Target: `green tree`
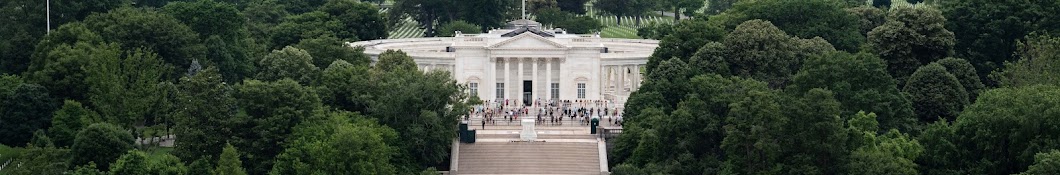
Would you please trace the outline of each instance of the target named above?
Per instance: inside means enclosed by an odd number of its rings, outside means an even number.
[[[464,0],[456,7],[459,9],[455,12],[459,17],[449,20],[452,21],[463,20],[481,27],[478,31],[484,31],[488,29],[502,27],[507,22],[506,20],[514,18],[504,14],[511,12],[509,11],[514,7],[520,4],[515,1],[507,0]],[[440,22],[437,24],[444,24]]]
[[[147,159],[147,156],[144,152],[136,150],[131,150],[126,153],[117,159],[116,162],[112,163],[110,169],[109,174],[114,175],[141,174],[149,174],[149,163]]]
[[[858,6],[844,9],[849,13],[859,18],[859,33],[868,38],[868,33],[879,26],[883,25],[887,21],[886,18],[888,14],[884,9],[874,7],[870,6]]]
[[[712,15],[721,13],[729,9],[730,8],[740,0],[710,0],[705,11],[705,13],[710,14]]]
[[[1060,173],[1060,151],[1052,150],[1047,152],[1043,152],[1035,154],[1035,163],[1029,166],[1027,171],[1019,174],[1021,175],[1041,175],[1056,174]]]
[[[240,85],[236,86],[235,98],[242,110],[240,114],[245,114],[248,118],[244,127],[249,129],[233,131],[242,138],[234,143],[245,151],[246,161],[251,166],[249,170],[252,174],[266,173],[272,166],[274,157],[283,151],[283,147],[295,126],[310,121],[319,120],[319,113],[321,109],[321,101],[312,89],[302,86],[290,79],[283,79],[275,82],[264,82],[256,80],[246,80]]]
[[[965,91],[968,95],[969,102],[974,102],[979,93],[985,88],[981,82],[974,67],[967,61],[963,59],[949,57],[936,62],[945,67],[947,71],[954,75],[962,85]]]
[[[719,146],[725,135],[722,126],[724,118],[714,113],[709,109],[718,107],[713,103],[708,103],[695,95],[688,95],[668,117],[660,108],[651,108],[643,110],[636,116],[637,120],[623,124],[631,129],[630,136],[637,137],[632,144],[636,144],[630,155],[623,154],[622,162],[632,165],[666,164],[671,169],[666,173],[683,174],[700,172],[707,173],[716,173],[722,159],[723,152]],[[700,83],[704,81],[715,81],[722,78],[718,77],[695,77],[693,83]],[[627,142],[632,141],[620,137],[621,142]],[[615,154],[626,150],[616,149]],[[667,163],[675,161],[682,162],[678,164]],[[626,155],[629,159],[624,159]]]
[[[304,39],[313,38],[317,38],[325,36],[338,36],[337,31],[342,31],[343,23],[327,13],[319,11],[312,12],[284,17],[281,23],[274,25],[268,35],[271,36],[269,39],[271,43],[267,48],[272,49],[280,49],[295,44]]]
[[[706,1],[696,0],[662,0],[664,1],[655,2],[664,9],[671,9],[674,15],[674,20],[675,22],[680,20],[681,15],[688,16],[692,16],[693,13],[702,7]]]
[[[231,145],[227,143],[220,155],[219,158],[216,169],[213,172],[213,174],[220,175],[245,175],[247,174],[243,168],[240,160],[240,156],[237,150]]]
[[[25,175],[48,174],[62,174],[71,166],[67,161],[71,153],[69,149],[65,149],[53,147],[40,147],[32,146],[23,150],[23,152],[15,159],[10,161],[10,163],[6,165],[4,171],[13,175]]]
[[[69,172],[74,175],[105,175],[107,174],[101,171],[96,167],[95,163],[90,162],[88,165],[81,166],[77,166],[72,172]]]
[[[69,99],[82,101],[87,99],[88,87],[84,80],[86,75],[84,70],[94,57],[101,56],[98,47],[104,39],[99,35],[85,27],[84,23],[76,22],[61,26],[53,32],[45,36],[36,46],[33,56],[30,61],[28,70],[25,74],[30,81],[49,88],[49,92],[60,99]]]
[[[783,107],[784,115],[788,116],[788,122],[782,142],[785,152],[784,160],[779,162],[786,165],[785,170],[793,173],[820,174],[839,174],[843,171],[838,168],[832,168],[833,165],[840,165],[845,161],[850,149],[847,144],[847,131],[841,118],[840,108],[841,104],[833,96],[832,91],[816,88],[803,93],[801,97],[797,96]]]
[[[212,35],[205,40],[207,51],[207,61],[208,65],[214,65],[220,69],[225,81],[228,82],[237,82],[246,77],[251,77],[254,69],[254,65],[251,59],[251,54],[248,49],[243,40],[227,41],[216,35]]]
[[[724,14],[711,18],[726,25],[730,29],[748,20],[759,19],[772,22],[778,28],[796,37],[807,38],[820,37],[832,44],[836,49],[851,52],[858,50],[861,44],[865,39],[859,32],[859,22],[858,17],[844,11],[844,6],[832,0],[804,0],[800,1],[782,0],[760,0],[743,3],[738,3]]]
[[[556,26],[565,29],[568,33],[579,34],[586,34],[595,32],[600,30],[603,26],[599,21],[590,17],[586,16],[580,16],[578,17],[574,17],[563,21],[556,24]]]
[[[589,1],[587,0],[557,0],[557,6],[560,10],[576,14],[585,14],[586,12],[585,4]]]
[[[7,95],[0,96],[0,144],[16,146],[25,146],[30,140],[33,132],[39,129],[45,129],[49,127],[51,119],[52,113],[56,108],[57,104],[44,87],[34,84],[20,83],[8,92]]]
[[[622,17],[629,16],[638,16],[642,15],[648,11],[650,6],[649,0],[597,0],[593,2],[593,7],[599,9],[604,12],[611,15],[616,16],[617,24],[621,25],[622,21]]]
[[[341,41],[336,38],[324,36],[326,37],[301,40],[298,44],[293,47],[303,49],[313,57],[313,64],[319,68],[326,68],[335,61],[340,60],[353,64],[360,65],[368,65],[371,61],[369,57],[363,53],[364,48],[357,47],[357,48],[347,46]]]
[[[790,120],[781,116],[777,95],[770,91],[752,91],[744,98],[731,104],[726,120],[725,131],[726,135],[720,147],[725,150],[726,160],[723,166],[723,172],[727,173],[750,174],[776,174],[783,171],[782,166],[775,163],[781,161],[782,149],[781,140],[783,136],[780,132]]]
[[[51,123],[51,127],[48,129],[49,133],[54,139],[55,145],[59,147],[68,147],[72,145],[77,133],[82,129],[93,123],[100,122],[101,119],[97,113],[83,106],[78,101],[66,100],[60,109],[54,112]]]
[[[281,5],[282,9],[283,7],[286,12],[293,14],[300,14],[309,12],[314,10],[325,4],[329,0],[291,0],[287,1],[278,1],[277,5]]]
[[[335,37],[345,41],[369,40],[382,39],[387,37],[387,31],[386,18],[375,5],[365,2],[349,0],[328,0],[319,10],[329,14],[340,22],[341,26],[340,30],[335,31],[337,35]]]
[[[1060,4],[1053,1],[1001,1],[979,0],[965,0],[963,1],[939,1],[938,6],[947,20],[945,24],[947,29],[953,31],[956,41],[954,48],[957,57],[966,59],[974,65],[980,76],[986,76],[991,71],[1001,68],[1003,63],[1007,61],[1015,61],[1024,56],[1012,54],[1020,50],[1018,41],[1034,31],[1043,31],[1060,32],[1060,25],[1056,22],[1060,14],[1047,12],[1060,8]],[[993,86],[994,83],[986,82],[984,83]]]
[[[873,7],[880,8],[888,8],[891,6],[892,2],[892,0],[872,0],[871,4]]]
[[[388,72],[410,71],[419,70],[415,62],[405,53],[401,51],[397,50],[388,50],[378,55],[378,60],[372,69],[379,71]]]
[[[162,10],[187,25],[194,31],[198,33],[205,46],[205,58],[218,67],[227,82],[236,82],[241,81],[243,77],[251,73],[253,65],[250,60],[252,50],[254,44],[248,36],[247,19],[233,4],[211,0],[198,0],[187,2],[175,2],[167,4]]]
[[[205,50],[198,35],[189,27],[170,15],[151,9],[124,7],[104,13],[93,14],[84,20],[89,29],[97,32],[104,37],[105,41],[119,43],[124,50],[131,50],[140,48],[157,54],[166,64],[167,69],[174,70],[180,70],[174,68],[183,68],[188,67],[193,59],[202,58]],[[171,71],[164,79],[176,79],[184,71]]]
[[[182,78],[179,87],[176,98],[180,103],[176,103],[176,110],[173,118],[175,122],[174,135],[181,140],[175,143],[174,154],[184,160],[194,160],[205,156],[218,155],[226,142],[234,136],[234,129],[246,118],[235,116],[236,102],[232,95],[233,91],[230,86],[222,82],[221,77],[215,68],[210,67],[189,77]]]
[[[956,174],[967,174],[962,166],[963,162],[959,156],[964,153],[964,150],[958,147],[959,142],[957,141],[956,128],[952,121],[940,120],[927,125],[917,139],[923,146],[925,150],[924,154],[915,161],[920,167],[919,171],[931,175]]]
[[[1060,68],[1055,66],[1060,64],[1060,37],[1055,37],[1048,35],[1033,35],[1027,37],[1027,41],[1018,43],[1019,50],[1016,54],[1020,56],[1019,60],[1005,63],[1004,69],[999,70],[991,74],[991,78],[1002,86],[1007,87],[1017,87],[1028,86],[1037,84],[1060,85]]]
[[[388,12],[388,17],[389,21],[396,22],[407,17],[410,17],[420,24],[421,27],[425,28],[425,36],[431,37],[435,35],[435,25],[439,23],[443,24],[448,21],[446,17],[455,17],[455,12],[457,4],[442,0],[395,0],[393,6]],[[477,9],[481,11],[485,9]]]
[[[70,156],[72,165],[87,165],[91,162],[97,163],[99,169],[110,169],[110,165],[127,151],[133,149],[133,144],[134,140],[132,135],[127,131],[115,125],[104,123],[96,123],[89,126],[79,132],[70,151]]]
[[[212,168],[213,170],[213,168],[208,159],[209,156],[201,158],[200,158],[190,164],[188,168],[189,170],[187,174],[192,174],[209,175],[213,175]]]
[[[924,149],[917,140],[909,138],[907,134],[900,133],[896,130],[891,130],[878,138],[874,133],[867,134],[869,138],[874,139],[867,145],[862,146],[852,152],[850,156],[850,162],[846,165],[851,174],[863,175],[884,174],[919,174],[917,170],[917,164],[912,162],[923,153]]]
[[[393,6],[388,12],[388,21],[393,23],[410,17],[416,21],[420,26],[425,29],[425,36],[432,37],[437,35],[437,26],[451,21],[464,20],[483,27],[483,29],[501,27],[504,23],[506,19],[519,18],[518,15],[510,16],[509,12],[518,8],[519,3],[506,0],[467,0],[456,3],[446,0],[395,0]]]
[[[888,62],[889,72],[902,84],[908,81],[908,77],[920,66],[943,58],[952,54],[952,48],[955,43],[954,34],[944,27],[946,20],[940,11],[932,7],[919,6],[915,7],[907,7],[903,6],[894,8],[888,12],[887,22],[869,32],[869,43],[879,56]]]
[[[13,94],[15,89],[19,86],[23,84],[25,81],[20,77],[18,75],[0,74],[0,98],[4,98],[9,96]]]
[[[674,109],[681,99],[685,98],[690,84],[685,83],[688,78],[692,76],[692,72],[690,66],[680,59],[674,58],[660,64],[658,67],[647,75],[649,81],[644,82],[641,88],[650,91],[658,92],[662,97],[662,104],[659,106],[667,111]]]
[[[835,99],[840,102],[841,116],[851,116],[861,111],[866,111],[874,113],[879,116],[879,125],[883,130],[896,129],[909,132],[913,129],[917,120],[914,113],[910,100],[903,96],[894,79],[886,71],[886,62],[873,54],[865,53],[851,54],[843,52],[831,52],[824,54],[809,57],[792,80],[792,84],[784,89],[793,92],[805,92],[813,88],[823,88],[834,92]]]
[[[49,138],[42,128],[34,132],[30,141],[27,145],[30,145],[38,147],[55,147],[55,146],[50,137]]]
[[[260,60],[259,65],[260,70],[255,77],[260,80],[271,81],[279,80],[285,78],[289,78],[297,81],[303,84],[308,85],[313,83],[319,73],[319,68],[313,65],[313,58],[309,53],[304,50],[292,47],[285,47],[281,50],[275,50],[264,58]]]
[[[207,37],[216,35],[227,39],[240,36],[240,32],[245,32],[245,18],[233,4],[211,0],[195,0],[186,2],[176,1],[165,5],[161,10],[188,26],[191,30],[199,34],[204,39]]]
[[[546,25],[558,24],[575,17],[575,15],[569,12],[563,11],[557,8],[548,8],[542,9],[537,11],[534,15],[536,21]]]
[[[83,19],[91,13],[102,12],[128,4],[126,0],[96,0],[74,1],[59,1],[46,3],[30,0],[11,0],[0,3],[0,16],[5,16],[0,22],[5,25],[0,28],[0,38],[5,38],[0,43],[0,73],[18,74],[26,70],[34,53],[34,48],[27,49],[26,46],[38,43],[47,32],[46,29],[54,29],[65,24]],[[50,26],[45,22],[50,19]]]
[[[376,95],[376,86],[370,82],[369,68],[367,64],[359,65],[354,65],[342,60],[336,60],[323,71],[319,87],[317,91],[323,103],[328,106],[339,109],[348,111],[366,113],[373,96]]]
[[[355,174],[396,174],[395,167],[390,163],[392,155],[396,152],[389,144],[396,141],[397,133],[388,127],[378,125],[373,121],[354,113],[348,112],[331,112],[328,119],[304,125],[295,132],[293,141],[283,153],[278,156],[270,174],[312,174],[341,172]]]
[[[455,36],[455,31],[459,31],[466,34],[476,34],[481,33],[481,27],[477,25],[469,23],[465,21],[457,20],[459,21],[452,21],[440,26],[438,30],[438,36],[443,37],[451,37]]]
[[[943,118],[953,120],[962,110],[965,105],[969,104],[968,100],[968,96],[960,82],[942,66],[936,63],[932,63],[919,68],[910,78],[903,89],[903,92],[908,93],[915,112],[921,121],[930,122]]]
[[[173,155],[166,153],[168,154],[163,154],[158,158],[152,161],[148,166],[150,174],[165,175],[184,175],[189,173],[188,169],[180,159]]]
[[[527,0],[526,3],[526,9],[528,13],[533,13],[538,11],[542,9],[555,8],[557,8],[557,0]]]
[[[271,48],[271,38],[272,31],[289,13],[283,9],[286,8],[276,0],[255,0],[247,2],[247,7],[245,7],[239,12],[243,13],[246,18],[246,23],[249,36],[258,42],[265,43],[263,47]],[[282,1],[285,2],[293,2],[291,1]]]
[[[752,20],[743,23],[725,37],[723,45],[711,44],[704,45],[691,59],[697,67],[705,70],[697,72],[717,73],[723,75],[729,75],[747,77],[764,81],[769,83],[771,87],[778,88],[788,85],[791,78],[799,69],[804,59],[810,56],[835,50],[827,42],[819,38],[809,39],[800,39],[789,36],[783,31],[773,26],[771,22],[759,20]]]
[[[965,151],[962,157],[949,160],[960,162],[962,168],[967,170],[971,174],[1012,174],[1026,171],[1028,166],[1034,164],[1034,154],[1051,150],[1060,146],[1057,135],[1060,131],[1056,126],[1060,125],[1054,116],[1060,115],[1060,111],[1055,110],[1060,104],[1060,89],[1055,86],[1043,85],[1036,85],[1024,87],[992,89],[981,94],[976,103],[968,107],[955,122],[955,132],[961,150]]]
[[[148,51],[138,49],[121,54],[116,45],[105,46],[105,56],[97,57],[85,68],[86,76],[86,81],[89,85],[89,101],[94,110],[98,111],[106,122],[129,128],[136,124],[143,123],[157,99],[159,91],[158,83],[169,72],[160,58],[156,55]]]
[[[449,144],[456,135],[452,131],[456,129],[459,116],[464,114],[469,108],[465,103],[467,95],[462,87],[453,79],[449,73],[439,71],[424,73],[417,70],[411,58],[399,51],[388,51],[383,54],[373,70],[371,81],[381,89],[385,89],[389,92],[378,94],[372,101],[368,110],[369,116],[379,119],[380,123],[399,131],[399,139],[406,141],[395,144],[402,152],[395,159],[399,162],[411,162],[406,164],[399,164],[395,166],[415,166],[413,167],[399,167],[404,171],[415,172],[427,167],[437,166],[449,157]]]
[[[663,61],[673,58],[680,58],[686,63],[691,61],[687,60],[702,47],[706,44],[712,41],[721,41],[727,32],[720,26],[708,23],[706,20],[702,20],[698,19],[684,20],[675,24],[668,30],[664,30],[666,34],[659,34],[662,38],[659,45],[653,53],[646,64],[646,70],[653,70]]]

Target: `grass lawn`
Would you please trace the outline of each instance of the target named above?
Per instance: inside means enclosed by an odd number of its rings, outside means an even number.
[[[608,26],[602,29],[601,33],[601,37],[606,38],[618,38],[637,39],[641,39],[641,37],[637,36],[637,29],[635,28],[630,27],[626,26],[620,26],[614,25],[616,26]]]
[[[15,147],[11,147],[4,145],[0,144],[0,164],[2,164],[18,157],[24,149],[24,148]],[[6,168],[2,170],[0,170],[0,174],[9,174],[9,172],[6,172],[11,168]]]
[[[589,16],[597,20],[602,24],[601,37],[608,38],[621,38],[638,39],[642,38],[636,35],[637,29],[651,23],[673,23],[673,17],[660,16],[658,13],[653,12],[644,16],[641,21],[641,25],[635,25],[635,17],[622,17],[622,24],[618,24],[615,16],[611,15],[606,15],[598,13],[596,9],[592,7],[591,3],[586,5],[587,14],[578,16]],[[411,18],[407,18],[400,21],[394,26],[390,27],[388,39],[413,38],[423,37],[424,30]],[[385,12],[389,10],[388,8],[380,8],[381,12]]]
[[[171,153],[174,149],[169,147],[154,147],[144,150],[143,150],[147,155],[148,161],[158,161],[163,155]],[[188,161],[186,160],[181,160],[184,161]]]

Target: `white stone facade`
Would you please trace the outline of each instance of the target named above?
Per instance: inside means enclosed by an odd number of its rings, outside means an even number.
[[[488,33],[472,35],[458,34],[454,37],[373,40],[350,43],[352,47],[364,47],[366,52],[375,62],[379,54],[387,50],[400,50],[412,57],[421,69],[428,71],[449,71],[458,82],[467,85],[469,93],[474,93],[482,100],[501,100],[505,99],[517,101],[540,99],[579,100],[610,100],[619,105],[624,103],[629,93],[636,90],[642,79],[641,69],[658,44],[657,40],[601,38],[597,35],[573,35],[560,31],[554,32],[544,32],[536,29],[532,31],[509,29],[492,30]]]

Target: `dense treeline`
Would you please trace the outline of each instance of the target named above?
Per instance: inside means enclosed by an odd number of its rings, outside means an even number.
[[[431,169],[446,167],[459,111],[466,111],[468,97],[447,72],[421,72],[409,56],[395,50],[382,54],[375,66],[359,48],[346,47],[345,42],[386,38],[388,18],[377,6],[382,1],[330,0],[294,1],[261,0],[237,1],[193,0],[186,1],[136,0],[52,1],[51,30],[46,32],[44,4],[38,1],[15,0],[0,2],[0,36],[6,39],[0,42],[0,144],[5,145],[1,157],[12,162],[0,174],[309,174],[342,172],[352,174],[412,174]],[[175,135],[175,146],[170,153],[153,142]],[[8,154],[11,149],[23,150],[14,155]],[[498,19],[489,19],[493,27]]]
[[[1059,174],[1057,151],[1060,147],[1059,117],[1060,81],[1056,78],[1060,57],[1060,28],[1056,25],[1060,12],[1058,1],[928,1],[913,5],[903,2],[873,1],[873,7],[863,1],[816,0],[758,0],[735,2],[729,9],[707,14],[716,14],[668,25],[651,25],[638,31],[641,36],[663,40],[649,61],[643,85],[626,102],[624,133],[611,142],[615,148],[608,154],[615,174]]]

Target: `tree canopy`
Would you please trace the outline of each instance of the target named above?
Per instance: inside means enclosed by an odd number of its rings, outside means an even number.
[[[76,166],[87,165],[91,163],[97,164],[99,169],[104,170],[111,169],[111,163],[115,162],[120,157],[125,154],[128,150],[133,149],[134,140],[132,135],[127,131],[118,126],[107,123],[95,123],[80,131],[75,139],[70,151],[71,163]]]
[[[902,6],[889,10],[886,22],[869,32],[869,44],[876,50],[880,57],[887,61],[889,71],[902,85],[906,82],[909,76],[920,66],[946,57],[952,54],[952,48],[954,44],[954,34],[942,26],[947,22],[940,11],[931,7],[908,7]]]
[[[970,61],[976,68],[979,76],[985,76],[994,70],[1002,68],[1004,62],[1011,62],[1023,57],[1012,53],[1020,51],[1018,44],[1022,38],[1034,32],[1060,32],[1060,22],[1055,22],[1060,18],[1060,14],[1050,12],[1060,8],[1060,4],[1053,1],[1000,1],[978,0],[967,0],[965,1],[938,1],[939,7],[948,22],[945,24],[947,29],[953,31],[956,41],[953,47],[957,57],[964,58]],[[996,84],[988,82],[984,84]]]
[[[780,29],[797,37],[804,38],[820,37],[832,44],[836,49],[851,52],[856,51],[865,39],[859,32],[859,23],[857,17],[845,11],[842,5],[832,0],[805,0],[801,1],[779,0],[759,0],[738,3],[721,15],[711,17],[713,21],[724,23],[728,30],[748,20],[760,19],[771,22]]]

